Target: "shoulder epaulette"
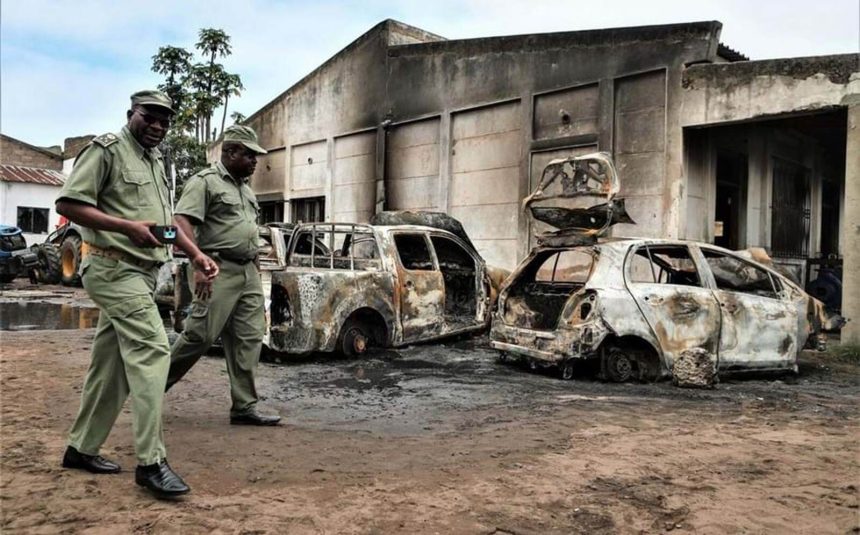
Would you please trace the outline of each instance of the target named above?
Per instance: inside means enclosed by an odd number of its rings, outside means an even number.
[[[108,133],[95,137],[92,141],[106,148],[111,145],[119,141],[118,137],[112,133]]]

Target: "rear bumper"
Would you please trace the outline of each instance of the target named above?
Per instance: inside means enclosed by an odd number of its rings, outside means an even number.
[[[555,363],[574,358],[591,358],[609,331],[600,322],[591,322],[570,328],[559,328],[552,331],[543,331],[527,329],[506,325],[497,319],[493,323],[490,335],[490,343],[492,348],[550,363]]]

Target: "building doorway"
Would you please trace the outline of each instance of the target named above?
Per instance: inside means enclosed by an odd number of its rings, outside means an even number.
[[[732,250],[740,249],[743,245],[742,234],[742,211],[745,205],[748,174],[748,158],[746,154],[721,150],[717,152],[716,171],[715,224],[714,233],[714,244]]]

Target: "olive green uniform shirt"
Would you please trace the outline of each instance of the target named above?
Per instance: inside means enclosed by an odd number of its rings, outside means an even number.
[[[170,194],[161,155],[157,148],[146,149],[139,144],[126,125],[119,134],[105,134],[94,139],[79,156],[71,174],[61,190],[58,200],[65,199],[81,202],[94,206],[107,214],[129,220],[154,221],[159,225],[170,225],[171,221],[169,198]],[[170,259],[167,247],[137,248],[125,234],[82,227],[81,232],[83,240],[101,248],[117,250],[146,261],[164,262]]]
[[[195,238],[199,248],[208,253],[216,252],[228,259],[252,259],[257,255],[259,238],[257,224],[259,208],[255,195],[246,180],[238,180],[231,176],[221,162],[217,163],[191,177],[185,185],[180,199],[176,207],[175,213],[190,217],[195,224]]]

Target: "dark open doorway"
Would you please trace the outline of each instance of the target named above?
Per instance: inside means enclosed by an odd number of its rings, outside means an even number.
[[[726,151],[719,151],[717,155],[716,170],[715,225],[714,234],[714,244],[733,250],[739,249],[741,245],[741,233],[742,209],[745,204],[748,172],[748,158],[746,154]]]

